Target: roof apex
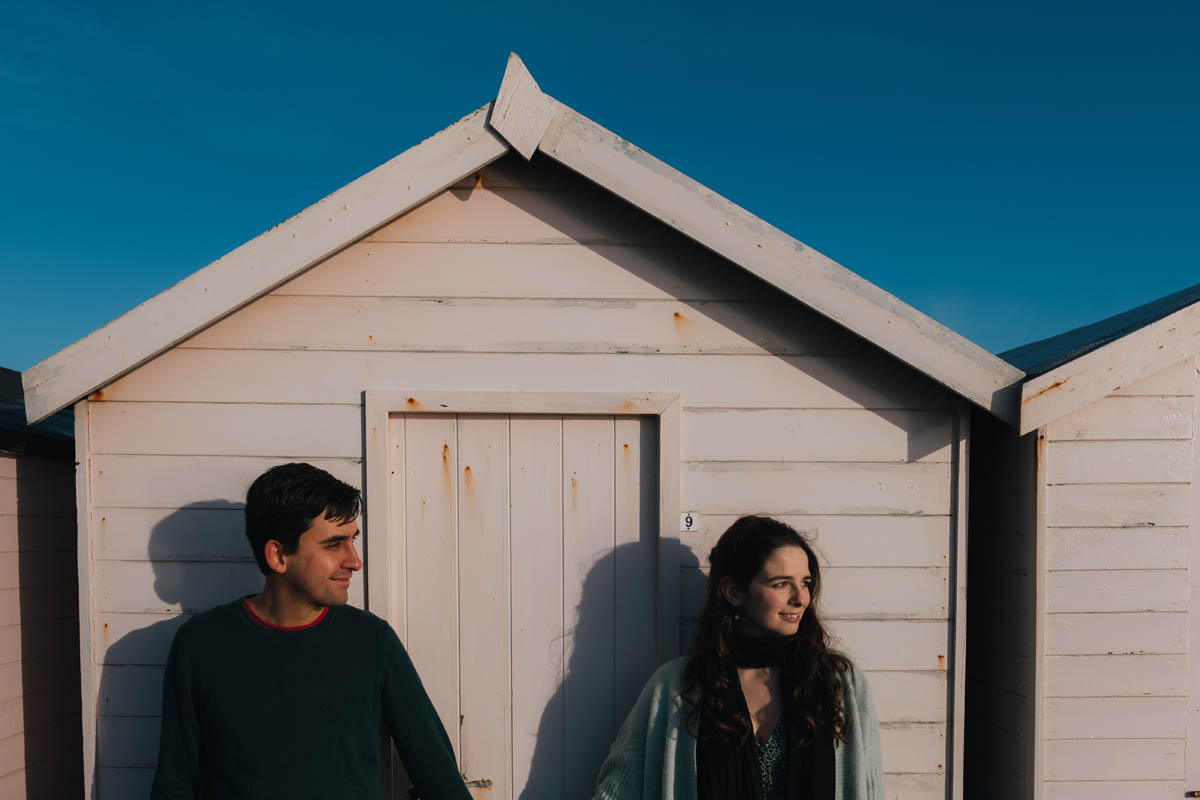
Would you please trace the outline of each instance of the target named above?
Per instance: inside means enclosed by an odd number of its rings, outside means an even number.
[[[22,373],[28,419],[36,422],[104,386],[230,314],[515,148],[528,158],[537,150],[778,288],[967,399],[1012,424],[1016,424],[1022,372],[943,325],[542,92],[516,53],[510,55],[497,99],[238,248],[80,340]]]

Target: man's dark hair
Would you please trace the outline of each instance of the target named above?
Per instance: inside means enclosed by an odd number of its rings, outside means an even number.
[[[289,463],[271,468],[255,479],[248,491],[245,509],[245,532],[261,572],[265,575],[270,574],[264,552],[265,544],[272,539],[280,542],[284,555],[296,552],[300,537],[316,517],[323,514],[326,519],[340,524],[356,519],[361,509],[361,495],[359,491],[325,471],[306,463]]]

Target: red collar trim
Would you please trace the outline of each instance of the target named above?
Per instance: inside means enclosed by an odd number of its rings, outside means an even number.
[[[304,625],[288,627],[275,624],[264,619],[257,615],[251,606],[248,597],[244,597],[242,600],[243,607],[251,620],[260,626],[268,629],[282,631],[295,631],[304,630],[315,626],[323,620],[328,612],[328,607],[323,607],[317,618],[312,622]]]

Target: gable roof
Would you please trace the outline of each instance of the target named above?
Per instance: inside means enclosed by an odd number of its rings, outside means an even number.
[[[1199,284],[1109,318],[1002,353],[1001,357],[1035,377],[1023,384],[1019,428],[1022,435],[1200,352],[1200,288]]]
[[[37,421],[102,387],[247,304],[515,148],[527,158],[539,151],[776,287],[974,403],[1015,424],[1020,381],[1024,373],[917,310],[541,92],[516,54],[511,54],[497,99],[226,255],[23,373],[28,418]]]

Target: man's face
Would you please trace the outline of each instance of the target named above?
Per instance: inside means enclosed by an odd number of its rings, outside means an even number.
[[[358,533],[357,520],[339,523],[318,515],[301,536],[295,553],[284,556],[285,569],[281,577],[296,595],[308,599],[315,607],[343,605],[347,602],[351,576],[363,566],[354,544]]]

